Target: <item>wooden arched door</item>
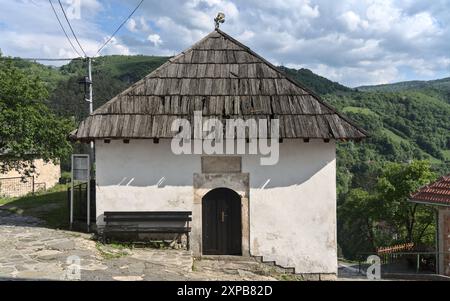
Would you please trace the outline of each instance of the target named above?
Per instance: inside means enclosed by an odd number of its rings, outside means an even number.
[[[242,255],[242,231],[241,208],[241,198],[237,193],[230,189],[226,188],[217,188],[207,193],[202,200],[202,243],[203,254],[208,255]]]

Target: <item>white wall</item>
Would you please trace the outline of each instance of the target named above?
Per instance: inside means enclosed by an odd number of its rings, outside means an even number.
[[[337,252],[336,233],[335,144],[315,143],[306,143],[292,142],[281,145],[280,152],[280,161],[276,166],[268,167],[259,166],[253,157],[244,161],[243,169],[250,172],[251,189],[250,194],[250,248],[253,255],[263,256],[265,260],[274,261],[285,267],[295,267],[298,273],[337,273]],[[270,179],[269,183],[264,190],[258,189]]]
[[[337,273],[336,231],[335,144],[318,141],[307,143],[297,140],[285,140],[280,146],[280,161],[275,166],[261,166],[258,155],[244,155],[242,161],[242,171],[250,173],[250,247],[252,255],[263,256],[265,260],[273,260],[286,267],[295,267],[297,273]],[[104,211],[192,210],[193,196],[193,174],[201,172],[200,155],[174,155],[170,149],[170,141],[161,141],[158,145],[149,140],[131,140],[129,145],[116,140],[107,145],[102,141],[96,142],[97,208],[98,224],[102,226],[102,215]],[[158,188],[157,183],[165,176],[164,187]],[[264,190],[258,189],[270,179]]]
[[[443,275],[450,276],[450,261],[447,254],[446,256],[442,253],[446,253],[450,252],[450,207],[444,207],[440,206],[438,210],[438,216],[439,225],[438,229],[439,243],[439,252],[441,253],[439,257],[439,273]]]
[[[200,172],[200,158],[196,156],[177,156],[172,154],[168,141],[161,141],[160,145],[148,140],[131,140],[129,144],[125,144],[120,141],[111,141],[110,145],[100,141],[96,143],[96,159],[97,199],[96,203],[97,209],[97,223],[102,225],[102,215],[104,211],[149,211],[192,210],[193,188],[193,172]],[[157,184],[165,176],[164,187],[159,188]]]

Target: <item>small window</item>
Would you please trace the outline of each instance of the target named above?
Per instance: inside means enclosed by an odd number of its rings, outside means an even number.
[[[203,156],[201,161],[201,165],[202,173],[241,173],[242,167],[242,158],[235,156]]]

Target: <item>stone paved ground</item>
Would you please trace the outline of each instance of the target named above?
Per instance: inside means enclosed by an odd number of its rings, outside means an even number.
[[[194,260],[190,252],[183,250],[167,250],[144,248],[123,248],[119,246],[107,246],[99,244],[92,240],[89,235],[46,228],[42,222],[36,218],[17,215],[0,209],[0,280],[69,280],[74,278],[68,271],[73,270],[77,276],[77,270],[70,266],[68,260],[69,256],[79,256],[81,267],[80,274],[82,280],[272,280],[281,279],[285,276],[271,268],[257,262],[252,259],[232,261],[206,260]]]
[[[367,276],[365,276],[363,272],[359,271],[358,266],[359,265],[342,262],[340,260],[339,264],[338,273],[338,280],[341,281],[368,281]]]

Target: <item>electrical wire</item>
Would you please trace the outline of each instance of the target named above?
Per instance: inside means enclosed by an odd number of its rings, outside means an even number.
[[[144,1],[145,0],[141,0],[140,2],[131,13],[120,25],[107,41],[101,46],[95,55],[96,56],[100,53],[103,48],[112,40],[115,35],[123,26],[132,16],[134,14]]]
[[[66,31],[61,22],[54,6],[51,0],[48,0],[58,21],[58,22],[66,37],[72,48],[77,54],[79,57],[83,57],[82,56],[75,47],[69,37]]]
[[[78,45],[82,51],[85,57],[87,57],[87,56],[77,37],[74,31],[68,18],[61,2],[61,0],[58,0],[58,2],[60,6],[66,20],[68,24],[73,36],[75,39]]]

